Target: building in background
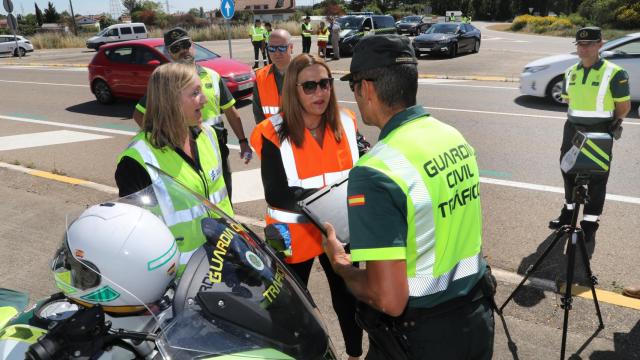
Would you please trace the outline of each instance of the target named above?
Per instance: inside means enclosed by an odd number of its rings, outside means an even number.
[[[235,11],[252,11],[254,15],[254,20],[259,19],[264,22],[269,22],[286,21],[293,17],[295,13],[295,0],[235,0]]]

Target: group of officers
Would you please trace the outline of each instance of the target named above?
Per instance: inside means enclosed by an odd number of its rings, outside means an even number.
[[[482,223],[479,187],[479,172],[474,149],[456,129],[434,118],[416,100],[418,85],[417,61],[408,39],[395,35],[366,35],[355,48],[349,73],[340,79],[349,83],[364,123],[381,129],[377,143],[372,147],[358,134],[355,113],[338,108],[329,67],[320,59],[304,53],[294,57],[290,33],[277,28],[270,32],[265,46],[272,63],[256,71],[253,105],[256,127],[249,138],[260,159],[267,209],[267,222],[289,225],[293,244],[287,262],[306,285],[313,260],[319,257],[330,283],[332,297],[350,360],[362,356],[361,340],[363,327],[371,339],[366,359],[491,359],[493,354],[495,280],[482,254]],[[182,86],[172,83],[171,64],[158,67],[150,81],[148,95],[139,102],[134,117],[143,130],[120,157],[115,177],[122,197],[150,185],[149,164],[156,165],[233,216],[227,137],[222,118],[223,112],[240,142],[240,156],[248,163],[253,156],[232,97],[218,74],[195,63],[192,42],[185,30],[177,27],[164,34],[165,46],[173,61],[193,67],[193,80]],[[567,70],[563,96],[569,105],[561,152],[566,152],[575,131],[615,132],[630,109],[628,77],[623,69],[598,56],[603,39],[599,28],[583,28],[575,35],[580,62]],[[351,244],[347,248],[337,239],[331,224],[325,224],[324,236],[300,213],[295,201],[328,184],[328,180],[348,173],[349,179],[347,203]],[[582,224],[586,241],[594,241],[606,191],[608,173],[592,178],[589,188],[590,201],[585,208]],[[554,228],[568,224],[574,177],[563,173],[567,199],[560,216],[549,225]],[[178,244],[182,254],[190,254],[201,244],[184,241]],[[167,116],[179,114],[186,124],[173,124]],[[177,98],[175,108],[162,104],[168,95]],[[452,171],[460,175],[455,183],[446,182]],[[436,172],[428,172],[429,161],[440,169]],[[440,212],[441,204],[448,204],[448,211]],[[464,201],[456,198],[467,192]],[[362,261],[367,267],[353,266]],[[182,135],[180,126],[189,129]]]

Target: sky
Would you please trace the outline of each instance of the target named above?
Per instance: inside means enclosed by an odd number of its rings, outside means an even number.
[[[73,5],[74,12],[77,14],[89,15],[98,14],[105,12],[110,12],[110,0],[71,0]],[[171,12],[180,11],[187,11],[191,8],[196,8],[203,7],[205,11],[220,7],[220,0],[168,0]],[[47,7],[48,1],[46,0],[12,0],[14,5],[14,15],[21,14],[23,8],[25,14],[36,12],[35,11],[34,3],[35,1],[42,10]],[[66,10],[70,12],[69,0],[50,0],[58,12],[62,12]],[[311,5],[313,0],[297,0],[295,5]],[[166,0],[154,0],[163,4],[163,7],[166,7]],[[0,14],[6,15],[6,11],[0,5]]]

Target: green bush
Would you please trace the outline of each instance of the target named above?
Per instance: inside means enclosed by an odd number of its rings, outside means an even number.
[[[628,29],[633,29],[640,28],[640,2],[632,5],[620,7],[616,12],[616,24],[619,28]]]
[[[573,24],[578,27],[583,27],[587,25],[587,20],[577,13],[572,13],[567,16],[567,19]]]
[[[512,21],[511,30],[514,31],[519,31],[525,28],[529,22],[533,17],[534,16],[528,15],[522,15],[517,17]]]

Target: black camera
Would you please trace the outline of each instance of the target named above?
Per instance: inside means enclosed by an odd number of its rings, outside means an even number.
[[[561,161],[561,168],[563,172],[570,174],[581,174],[585,175],[605,173],[609,171],[613,141],[611,134],[598,132],[579,132],[578,130],[572,141],[572,147],[563,157]]]

